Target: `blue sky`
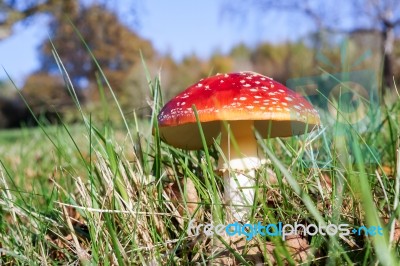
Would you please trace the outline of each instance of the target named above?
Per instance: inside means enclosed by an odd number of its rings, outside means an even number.
[[[254,13],[250,14],[244,19],[224,14],[221,1],[213,0],[192,1],[178,0],[163,1],[159,0],[146,0],[139,9],[139,24],[134,30],[143,37],[150,40],[158,51],[162,53],[170,53],[178,60],[184,56],[193,53],[205,58],[215,51],[227,52],[233,45],[243,42],[249,45],[254,45],[260,42],[265,41],[276,43],[297,38],[310,30],[310,26],[302,19],[291,14],[284,14],[276,12],[270,12],[267,17]],[[14,30],[15,34],[0,42],[0,65],[5,68],[12,78],[20,85],[29,74],[39,67],[38,56],[38,47],[44,38],[49,37],[46,29],[47,21],[43,19],[36,19],[34,23],[27,27],[18,24]],[[126,9],[123,2],[117,2],[119,10]],[[1,68],[0,73],[0,79],[5,79],[6,75]],[[297,21],[303,21],[300,25]]]

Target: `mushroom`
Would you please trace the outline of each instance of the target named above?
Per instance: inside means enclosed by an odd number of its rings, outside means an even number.
[[[219,170],[223,173],[224,183],[224,200],[233,216],[236,220],[243,221],[253,204],[256,184],[255,179],[255,170],[261,166],[266,159],[259,155],[254,130],[258,131],[262,138],[279,137],[285,137],[302,134],[314,130],[320,123],[319,115],[310,103],[302,96],[270,78],[254,72],[247,71],[238,73],[221,74],[203,79],[188,88],[167,103],[159,113],[158,120],[161,139],[165,142],[176,147],[189,150],[195,150],[203,147],[193,107],[196,107],[205,137],[207,145],[211,145],[221,133],[220,147],[227,160],[220,156],[218,164]]]

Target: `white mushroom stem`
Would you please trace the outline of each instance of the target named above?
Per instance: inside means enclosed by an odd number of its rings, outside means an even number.
[[[255,189],[256,185],[255,178],[255,170],[261,166],[262,159],[258,157],[257,150],[257,142],[253,130],[254,121],[230,121],[229,124],[222,124],[222,133],[220,146],[226,158],[226,162],[221,155],[218,163],[219,169],[223,172],[224,182],[224,192],[225,204],[227,205],[232,216],[237,221],[245,221],[249,216],[254,201]]]

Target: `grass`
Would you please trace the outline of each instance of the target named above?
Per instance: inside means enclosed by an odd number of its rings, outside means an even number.
[[[400,265],[400,225],[395,223],[400,219],[399,195],[400,177],[399,126],[400,102],[387,106],[381,106],[380,124],[377,130],[358,134],[349,125],[341,143],[333,127],[326,127],[317,133],[285,139],[259,140],[261,150],[272,162],[257,172],[258,188],[250,220],[251,224],[294,223],[327,225],[345,223],[356,229],[362,226],[383,226],[384,236],[358,236],[352,233],[347,236],[317,234],[303,238],[299,243],[290,245],[278,237],[263,237],[259,235],[249,242],[239,238],[223,238],[189,235],[186,229],[193,218],[196,224],[225,222],[222,181],[215,171],[219,148],[217,144],[201,151],[183,151],[167,145],[159,139],[156,116],[162,103],[159,78],[151,79],[147,72],[153,112],[149,121],[140,121],[133,115],[124,115],[114,94],[114,103],[102,102],[107,110],[100,121],[92,121],[91,115],[78,105],[84,123],[76,125],[47,126],[41,123],[39,128],[7,131],[0,132],[0,256],[3,264],[97,264],[110,265],[119,264],[168,265],[207,264],[213,260],[222,262],[235,261],[244,265],[260,261],[266,264],[298,264],[303,257],[303,264],[320,265]],[[113,110],[120,113],[123,127],[111,123],[107,114]],[[277,183],[267,182],[272,172],[276,175]],[[67,74],[63,71],[73,97],[73,89]],[[112,88],[98,86],[101,91]]]

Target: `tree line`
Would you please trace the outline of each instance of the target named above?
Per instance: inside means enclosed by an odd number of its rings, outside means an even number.
[[[261,43],[255,46],[249,46],[245,44],[237,44],[228,53],[214,52],[210,58],[200,58],[194,54],[189,55],[178,61],[168,54],[161,54],[155,50],[150,41],[143,38],[122,23],[117,15],[107,7],[107,2],[85,5],[77,1],[67,1],[51,0],[39,1],[25,10],[13,8],[9,2],[9,14],[20,11],[18,18],[28,18],[37,12],[51,13],[50,27],[51,41],[47,40],[40,46],[40,69],[27,78],[21,92],[35,115],[44,117],[51,122],[57,122],[59,116],[74,121],[80,119],[68,90],[67,84],[54,57],[55,53],[60,59],[73,85],[79,99],[83,106],[95,114],[102,109],[102,98],[110,98],[107,88],[99,91],[99,87],[107,87],[106,81],[100,74],[97,64],[100,66],[117,97],[125,113],[135,113],[145,118],[150,112],[149,101],[149,90],[141,57],[142,55],[151,75],[160,75],[164,95],[167,100],[198,80],[211,74],[245,70],[252,70],[270,76],[284,84],[290,78],[313,76],[321,74],[322,69],[331,73],[364,69],[371,69],[378,73],[386,67],[381,48],[385,41],[380,31],[354,31],[344,34],[321,29],[296,41],[277,44]],[[13,127],[35,123],[20,96],[6,80],[0,83],[0,127]],[[398,80],[400,76],[400,44],[397,38],[391,56],[391,70],[393,74],[391,85],[382,84],[389,87],[394,84],[393,77]],[[11,24],[0,20],[0,26]],[[92,60],[88,47],[96,60]],[[383,81],[385,77],[380,73],[379,78]],[[347,57],[342,57],[345,50]]]

